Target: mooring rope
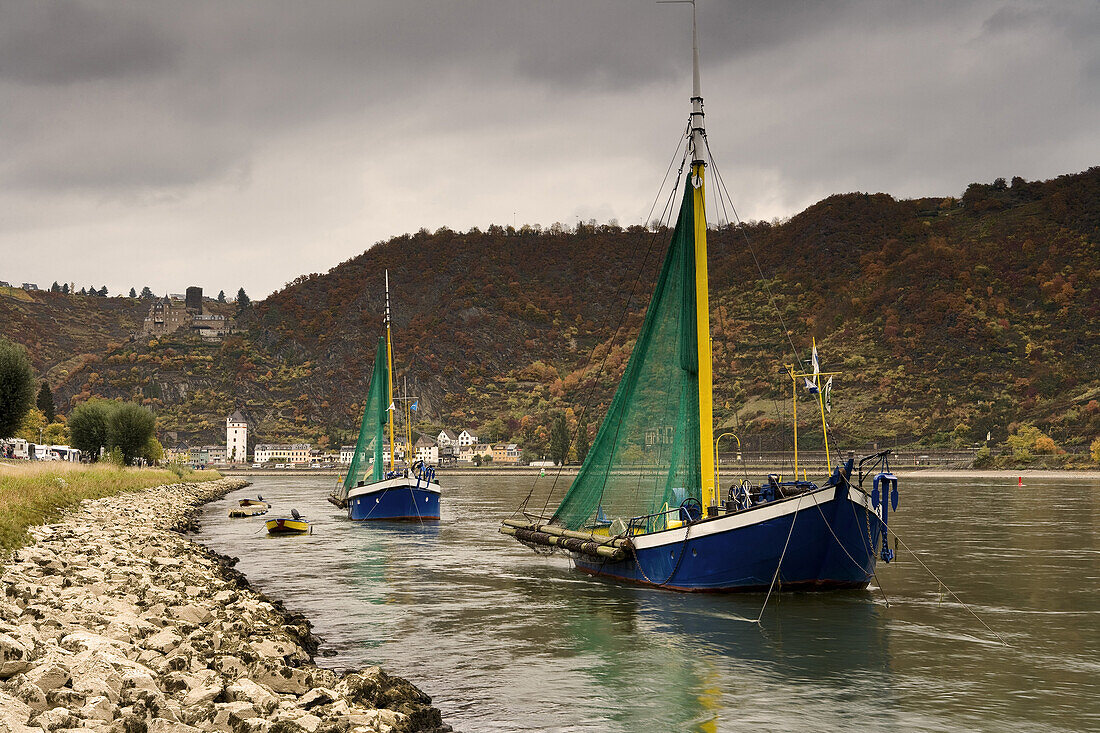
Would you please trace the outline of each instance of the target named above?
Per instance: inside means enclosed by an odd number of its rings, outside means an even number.
[[[931,570],[915,551],[913,551],[894,531],[894,536],[901,544],[940,585],[988,631],[996,637],[1004,646],[1009,647],[1011,646],[1003,637],[982,620],[980,616],[967,604]],[[881,524],[881,517],[878,517]]]
[[[768,603],[774,587],[779,575],[782,564],[785,557],[797,518],[800,507],[802,496],[800,496],[797,501],[794,513],[792,517],[792,523],[785,543],[778,564],[763,605],[755,622],[759,624]]]

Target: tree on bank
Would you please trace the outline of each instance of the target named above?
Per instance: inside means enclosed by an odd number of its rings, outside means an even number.
[[[155,418],[147,408],[132,402],[117,402],[99,399],[93,399],[76,407],[73,411],[68,422],[72,445],[94,460],[98,460],[101,448],[119,454],[124,465],[130,465],[136,457],[144,457],[150,460],[158,460],[163,454],[155,437]]]
[[[34,371],[26,352],[23,347],[0,337],[0,437],[9,437],[18,430],[26,413],[30,410],[34,399]]]
[[[218,295],[217,298],[217,302],[221,303],[225,303],[226,301],[226,296],[224,290],[220,290]]]
[[[151,300],[155,298],[155,297],[149,286],[144,286],[140,294],[140,298],[143,300]]]
[[[106,448],[108,444],[108,425],[111,403],[104,400],[94,399],[77,406],[73,411],[68,421],[72,445],[93,461],[98,460],[100,448]]]
[[[130,465],[135,458],[143,455],[151,438],[154,438],[155,420],[153,414],[146,408],[133,402],[115,403],[108,416],[108,445],[112,450],[116,448],[121,451],[125,465]]]
[[[53,423],[56,419],[56,409],[52,393],[47,382],[43,381],[37,396],[36,403],[37,408],[42,412],[46,419],[47,423]]]
[[[550,456],[554,463],[558,465],[564,465],[568,457],[570,442],[568,428],[564,414],[559,412],[555,417],[551,428],[550,441]]]
[[[136,299],[138,296],[137,292],[134,287],[131,287],[131,288],[128,295],[129,298]]]
[[[238,312],[239,313],[247,309],[251,306],[251,301],[249,297],[242,286],[238,291],[236,300],[237,304]]]

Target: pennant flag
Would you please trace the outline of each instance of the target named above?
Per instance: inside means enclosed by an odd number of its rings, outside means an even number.
[[[395,409],[395,403],[391,401],[391,402],[388,408],[386,409],[389,411],[394,411]]]
[[[804,378],[805,382],[805,386],[810,394],[818,394],[818,388],[815,382],[810,379],[809,377]]]
[[[991,439],[991,432],[987,431],[986,443],[987,441],[988,443]]]
[[[411,411],[417,411],[418,409],[418,401],[415,401],[411,403],[410,408]]]
[[[832,377],[830,376],[826,382],[823,389],[824,409],[825,407],[826,412],[831,412],[831,399]]]
[[[812,352],[812,358],[813,374],[815,382],[820,370],[819,363],[818,354],[816,346],[816,341],[814,341]]]

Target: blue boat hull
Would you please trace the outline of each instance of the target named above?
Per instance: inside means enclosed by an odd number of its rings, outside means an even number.
[[[440,519],[440,492],[438,484],[410,479],[391,479],[362,487],[358,487],[350,492],[347,501],[348,517],[357,521],[435,521]]]
[[[683,591],[718,592],[741,591],[766,591],[776,577],[776,586],[785,590],[818,590],[867,587],[876,569],[876,547],[881,537],[881,523],[867,496],[858,490],[842,491],[829,488],[695,523],[685,529],[667,530],[635,539],[635,551],[619,562],[602,562],[586,555],[572,554],[577,569],[590,574]]]

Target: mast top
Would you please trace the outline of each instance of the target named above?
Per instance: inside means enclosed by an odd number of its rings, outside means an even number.
[[[690,4],[692,8],[693,74],[693,85],[692,108],[689,135],[692,153],[692,165],[705,165],[702,154],[705,144],[704,138],[705,134],[703,104],[701,93],[696,12],[696,0],[655,0],[660,4]]]
[[[390,323],[390,306],[389,293],[388,272],[388,268],[385,272],[385,300],[384,323],[388,327]]]

